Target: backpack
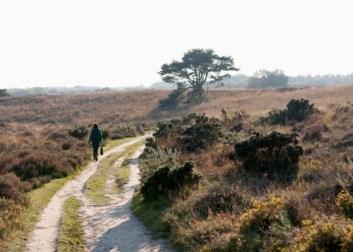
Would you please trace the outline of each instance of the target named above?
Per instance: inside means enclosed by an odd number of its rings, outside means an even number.
[[[100,135],[99,130],[93,130],[92,135],[92,139],[91,137],[92,141],[93,142],[100,142]]]

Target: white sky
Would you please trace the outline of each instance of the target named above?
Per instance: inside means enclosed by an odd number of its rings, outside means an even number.
[[[0,88],[21,88],[39,86],[60,86],[91,85],[104,87],[135,86],[142,84],[148,86],[161,79],[157,73],[163,63],[170,63],[173,58],[179,60],[186,51],[193,48],[213,48],[217,54],[233,56],[236,67],[242,68],[238,73],[250,75],[259,69],[273,70],[277,68],[283,69],[287,75],[348,74],[353,72],[353,35],[352,31],[353,17],[352,13],[353,1],[280,0],[238,1],[234,0],[224,1],[186,0],[170,1],[166,0],[158,1],[151,0],[135,1],[107,0],[101,1],[83,0],[42,0],[0,0]]]

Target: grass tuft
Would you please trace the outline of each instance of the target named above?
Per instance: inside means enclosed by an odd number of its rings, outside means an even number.
[[[79,200],[77,200],[75,196],[71,196],[65,201],[64,206],[64,211],[63,218],[61,224],[61,232],[58,239],[59,246],[58,247],[58,252],[79,251],[84,251],[84,247],[82,243],[84,234],[84,231],[82,227],[83,219],[79,217],[78,211],[82,204]]]

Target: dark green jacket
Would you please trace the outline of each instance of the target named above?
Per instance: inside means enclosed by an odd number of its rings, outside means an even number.
[[[98,130],[99,132],[99,141],[102,145],[102,133],[100,129],[96,128],[94,129],[92,129],[90,135],[88,143],[90,143],[92,140],[92,133],[93,131]]]

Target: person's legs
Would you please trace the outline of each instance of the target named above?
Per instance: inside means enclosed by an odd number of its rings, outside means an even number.
[[[95,143],[93,143],[93,147],[94,155],[95,160],[98,161],[98,156],[99,142]]]
[[[93,144],[92,142],[93,151],[93,155],[94,159],[93,159],[95,162],[96,158],[95,149]]]

